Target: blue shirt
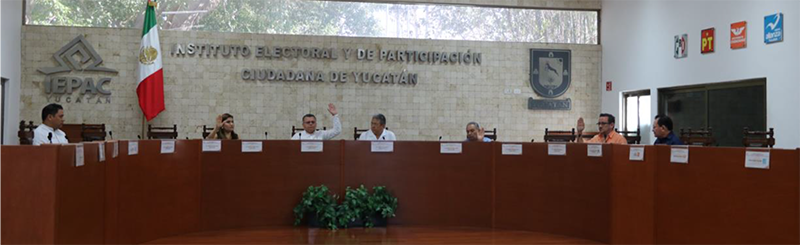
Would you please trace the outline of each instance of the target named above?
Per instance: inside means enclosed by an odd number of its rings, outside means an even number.
[[[673,145],[684,145],[684,143],[672,132],[671,132],[664,138],[657,138],[655,142],[653,143],[656,145],[660,144]]]

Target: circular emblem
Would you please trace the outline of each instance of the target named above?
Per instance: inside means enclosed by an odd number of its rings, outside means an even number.
[[[145,65],[149,65],[154,63],[154,62],[157,58],[158,54],[158,50],[151,46],[145,46],[147,47],[142,47],[140,50],[139,58],[139,62]]]
[[[566,92],[570,84],[571,78],[571,50],[545,50],[531,49],[530,73],[530,80],[531,86],[536,93],[545,98],[555,98],[561,96]]]

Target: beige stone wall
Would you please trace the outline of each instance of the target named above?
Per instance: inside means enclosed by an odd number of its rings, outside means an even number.
[[[597,45],[557,45],[522,43],[304,36],[201,32],[160,31],[164,65],[166,110],[150,123],[156,125],[178,125],[180,138],[199,138],[204,124],[213,126],[215,115],[228,112],[235,116],[236,130],[243,138],[263,139],[266,130],[272,139],[287,139],[292,125],[301,126],[300,119],[305,112],[318,115],[319,126],[333,127],[326,109],[328,103],[335,103],[340,111],[344,130],[337,139],[352,139],[353,127],[368,127],[371,114],[382,113],[387,116],[387,126],[402,140],[437,140],[440,135],[445,140],[463,140],[465,123],[476,120],[487,128],[498,128],[500,141],[541,141],[545,128],[568,129],[574,127],[577,117],[595,118],[600,111],[600,73],[601,47]],[[51,55],[79,34],[84,34],[104,60],[103,66],[119,70],[108,88],[113,92],[111,104],[95,104],[95,100],[67,103],[63,97],[60,103],[65,106],[67,123],[106,123],[117,138],[135,139],[142,130],[142,117],[135,92],[137,59],[141,30],[124,29],[23,26],[21,118],[39,122],[41,108],[49,102],[41,85],[45,77],[37,68],[56,66]],[[203,43],[258,46],[298,46],[302,47],[386,49],[482,53],[483,62],[481,66],[467,65],[412,64],[345,60],[328,61],[305,59],[279,59],[174,57],[168,54],[175,43]],[[572,98],[572,111],[533,111],[527,109],[527,98],[537,97],[529,85],[529,48],[572,49],[573,81],[567,93],[558,99]],[[259,68],[353,72],[407,72],[419,74],[419,83],[414,86],[391,84],[367,84],[350,82],[344,83],[323,82],[245,81],[240,78],[242,68]],[[92,72],[78,73],[72,75],[99,77],[101,73]],[[520,94],[505,94],[505,89],[520,89]]]

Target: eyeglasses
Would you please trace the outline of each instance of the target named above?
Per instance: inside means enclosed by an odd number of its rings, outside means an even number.
[[[598,122],[597,124],[598,126],[602,126],[610,124],[611,123],[605,122]]]

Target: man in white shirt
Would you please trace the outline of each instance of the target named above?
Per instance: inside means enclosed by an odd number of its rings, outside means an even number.
[[[316,117],[312,114],[307,114],[302,118],[304,131],[294,134],[291,139],[294,140],[328,140],[333,138],[339,135],[342,130],[342,126],[340,120],[338,116],[338,111],[332,103],[329,106],[328,110],[333,116],[333,129],[330,130],[316,131],[317,124],[316,123]]]
[[[33,145],[50,144],[64,144],[69,143],[64,132],[60,129],[64,121],[63,116],[64,118],[63,106],[53,103],[43,108],[42,113],[42,117],[43,123],[34,130]]]
[[[382,140],[395,141],[396,137],[394,133],[386,129],[386,117],[382,114],[377,114],[372,117],[370,130],[365,132],[361,134],[358,140]]]

